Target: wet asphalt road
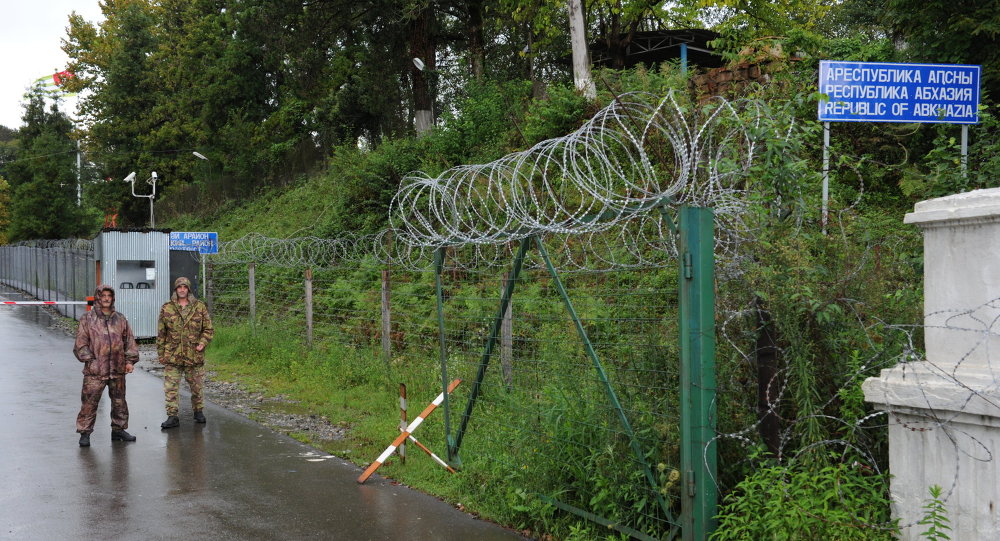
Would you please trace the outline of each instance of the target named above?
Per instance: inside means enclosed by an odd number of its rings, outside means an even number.
[[[361,469],[340,459],[322,453],[211,403],[206,404],[207,425],[192,423],[189,396],[182,395],[181,427],[161,432],[159,425],[164,418],[162,380],[140,369],[127,378],[127,396],[130,412],[129,432],[137,436],[135,443],[110,442],[110,408],[105,391],[89,448],[79,448],[74,419],[80,407],[81,365],[71,354],[72,340],[62,331],[50,328],[49,314],[35,306],[0,306],[0,533],[0,538],[40,540],[83,539],[195,539],[490,540],[524,539],[518,534],[473,518],[432,497],[388,482],[375,475],[364,486],[355,483]],[[0,285],[0,298],[22,298]]]

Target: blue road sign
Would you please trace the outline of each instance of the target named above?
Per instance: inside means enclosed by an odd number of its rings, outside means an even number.
[[[218,253],[218,232],[171,232],[169,240],[169,250],[197,251],[202,254],[211,254]]]
[[[980,66],[951,64],[923,64],[820,61],[819,92],[826,95],[828,99],[819,101],[818,112],[820,121],[932,123],[978,124],[978,109],[980,94]]]

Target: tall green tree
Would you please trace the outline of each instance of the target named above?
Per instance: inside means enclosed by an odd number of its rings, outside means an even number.
[[[157,50],[158,36],[152,0],[103,0],[101,6],[105,19],[98,27],[74,13],[69,20],[68,36],[63,43],[63,49],[70,58],[69,68],[76,76],[66,83],[67,91],[87,92],[79,107],[84,131],[84,146],[92,160],[103,166],[102,177],[121,179],[134,170],[140,178],[146,178],[157,166],[158,149],[147,146],[148,136],[155,128],[159,119],[150,113],[156,106],[157,82],[151,69],[150,57]],[[146,201],[131,197],[127,187],[119,186],[119,190],[109,190],[120,197],[117,207],[124,222],[133,225],[146,223],[148,212]]]
[[[214,0],[161,0],[152,9],[156,48],[147,59],[152,88],[153,106],[147,114],[149,131],[139,137],[145,149],[152,149],[156,154],[153,159],[165,193],[175,186],[193,182],[208,183],[202,161],[192,153],[198,151],[203,156],[211,154],[213,133],[224,123],[229,106],[243,101],[240,86],[229,84],[230,80],[241,81],[246,70],[244,65],[228,74],[220,73],[219,64],[226,49],[227,35],[232,29],[231,18],[224,12],[222,2]]]
[[[34,239],[54,239],[80,236],[89,232],[84,220],[84,214],[77,205],[76,143],[71,137],[73,126],[71,120],[59,110],[58,100],[46,110],[45,93],[36,86],[29,95],[29,101],[25,106],[19,144],[22,149],[9,171],[12,196],[9,206],[9,225],[7,229],[11,241]]]
[[[912,60],[942,63],[978,64],[983,66],[982,79],[986,95],[992,100],[1000,99],[1000,11],[996,2],[971,0],[889,0],[884,7],[882,21],[900,42],[905,43],[904,54]]]
[[[10,185],[4,177],[0,175],[0,245],[8,243],[8,231],[10,223],[10,216],[11,190]]]
[[[4,126],[0,125],[0,176],[4,176],[7,170],[8,164],[12,163],[16,158],[18,145],[18,131]]]

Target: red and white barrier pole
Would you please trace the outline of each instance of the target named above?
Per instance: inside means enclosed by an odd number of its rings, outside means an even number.
[[[54,305],[61,304],[80,305],[89,304],[84,301],[0,301],[0,304],[9,305]]]
[[[457,473],[454,469],[425,446],[414,437],[409,434],[408,439],[418,446],[422,450],[429,455],[432,459],[451,473]]]
[[[388,459],[401,443],[402,443],[421,425],[425,418],[437,408],[444,400],[445,393],[443,392],[431,403],[425,409],[390,445],[362,474],[357,480],[359,484],[363,483]],[[455,379],[449,385],[447,389],[447,393],[451,393],[460,383],[461,379]]]
[[[406,438],[415,444],[420,449],[429,455],[432,459],[451,473],[457,473],[454,469],[420,442],[411,434]],[[400,382],[400,409],[401,413],[400,430],[402,432],[406,430],[407,424],[407,406],[406,385]],[[406,440],[399,445],[397,452],[400,458],[401,463],[405,464],[405,458]]]
[[[0,301],[0,304],[5,305],[87,305],[87,310],[90,310],[94,302],[93,297],[87,297],[88,300],[84,301]]]

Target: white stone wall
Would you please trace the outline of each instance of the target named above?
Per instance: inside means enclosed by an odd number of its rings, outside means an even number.
[[[1000,540],[1000,376],[1000,224],[1000,188],[970,192],[918,203],[904,221],[919,226],[924,232],[925,361],[901,364],[863,383],[866,400],[886,412],[889,427],[891,488],[894,514],[904,526],[902,540],[919,540],[926,527],[914,524],[922,518],[931,485],[941,486],[952,529],[950,537],[956,540]]]
[[[975,191],[917,203],[914,212],[907,215],[904,222],[921,226],[924,236],[925,342],[928,360],[940,364],[958,365],[972,363],[990,368],[991,373],[1000,372],[1000,335],[997,331],[1000,324],[1000,208],[1000,189]]]

